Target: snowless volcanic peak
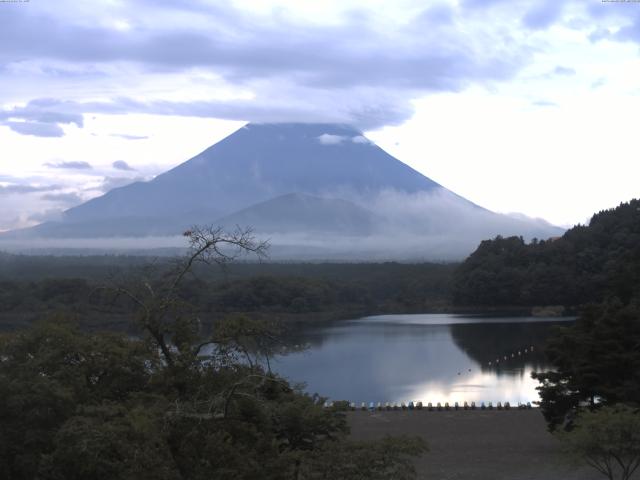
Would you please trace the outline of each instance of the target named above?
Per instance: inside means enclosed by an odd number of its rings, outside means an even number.
[[[297,245],[302,255],[310,255],[308,247],[320,237],[324,243],[314,245],[314,254],[328,258],[351,258],[355,240],[360,254],[364,249],[380,258],[406,257],[439,258],[461,257],[467,254],[482,240],[500,234],[544,238],[562,233],[553,226],[492,213],[455,194],[388,154],[351,126],[335,124],[282,123],[278,124],[249,124],[187,161],[147,182],[138,182],[116,189],[65,212],[61,221],[47,223],[18,232],[12,232],[2,237],[74,239],[178,235],[191,225],[253,226],[258,234],[268,234],[288,245]]]
[[[214,218],[227,215],[256,203],[285,194],[296,192],[318,195],[369,195],[387,189],[410,193],[440,188],[438,184],[396,159],[366,139],[360,131],[349,126],[329,124],[248,124],[191,159],[148,182],[137,183],[113,190],[102,196],[70,210],[66,214],[67,220],[80,221],[106,217],[148,217],[201,213]]]

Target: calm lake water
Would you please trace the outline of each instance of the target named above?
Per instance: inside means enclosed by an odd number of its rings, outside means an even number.
[[[417,315],[390,315],[367,317],[307,332],[298,340],[309,345],[307,350],[275,358],[273,369],[293,382],[304,382],[309,393],[317,393],[335,400],[347,400],[357,402],[455,402],[508,401],[512,403],[534,401],[538,399],[537,382],[531,379],[531,372],[549,368],[541,351],[553,325],[567,325],[572,319],[524,317],[490,317],[443,314],[421,314]]]

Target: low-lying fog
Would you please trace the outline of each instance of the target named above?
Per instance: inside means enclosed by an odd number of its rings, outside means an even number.
[[[270,201],[228,217],[225,227],[231,230],[241,227],[254,227],[256,239],[270,241],[269,257],[274,260],[350,260],[453,261],[462,259],[472,252],[483,239],[493,238],[497,235],[520,235],[527,240],[560,235],[563,231],[542,220],[496,214],[464,200],[443,189],[409,194],[386,190],[368,197],[351,195],[341,192],[340,196],[346,200],[333,201],[337,196],[295,196],[282,201]],[[0,250],[27,253],[130,253],[177,254],[187,247],[187,240],[180,234],[191,225],[186,225],[187,219],[166,221],[157,218],[165,232],[176,231],[175,235],[159,235],[139,236],[128,234],[118,234],[118,225],[136,223],[125,217],[93,222],[101,225],[101,233],[105,231],[105,225],[113,224],[113,237],[78,238],[56,238],[54,223],[51,229],[33,230],[33,234],[0,236]],[[70,223],[71,230],[91,232],[91,227]],[[147,218],[151,223],[157,219]]]

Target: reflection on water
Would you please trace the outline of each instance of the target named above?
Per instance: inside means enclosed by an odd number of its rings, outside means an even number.
[[[548,367],[541,352],[545,340],[554,325],[567,323],[561,319],[487,317],[435,314],[431,315],[392,315],[371,317],[350,321],[308,333],[300,340],[311,345],[308,350],[276,358],[273,368],[293,382],[306,382],[308,391],[335,399],[345,399],[358,402],[388,402],[411,401],[434,402],[508,401],[513,403],[537,400],[536,382],[531,379],[531,373]]]

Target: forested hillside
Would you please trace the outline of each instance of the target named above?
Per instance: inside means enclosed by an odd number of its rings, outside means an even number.
[[[453,297],[455,304],[485,306],[505,305],[528,306],[557,304],[575,306],[615,296],[625,303],[640,292],[640,200],[632,200],[613,209],[594,214],[588,226],[579,225],[569,230],[559,239],[535,240],[527,244],[521,237],[498,238],[483,241],[474,253],[465,260],[455,273]]]
[[[637,409],[640,396],[640,200],[634,200],[612,209],[595,214],[587,226],[576,226],[557,239],[525,243],[522,238],[512,237],[484,241],[478,248],[454,273],[453,299],[459,305],[503,306],[508,305],[528,306],[556,304],[577,307],[580,316],[574,325],[557,329],[544,352],[554,366],[553,370],[533,374],[540,382],[541,408],[551,430],[561,426],[572,429],[579,413],[586,408],[596,409],[603,405],[627,404]]]
[[[203,321],[208,324],[217,316],[235,312],[249,313],[308,322],[318,319],[350,318],[354,315],[391,312],[420,312],[442,310],[450,306],[451,279],[455,264],[424,264],[377,263],[331,264],[239,263],[231,265],[223,274],[219,269],[198,268],[181,284],[180,293],[193,309],[201,314]],[[35,319],[57,312],[71,314],[89,329],[121,329],[130,327],[130,306],[121,298],[115,298],[102,288],[110,283],[157,277],[173,260],[111,256],[65,257],[44,256],[38,257],[5,255],[0,258],[0,330],[8,330],[31,324]]]

